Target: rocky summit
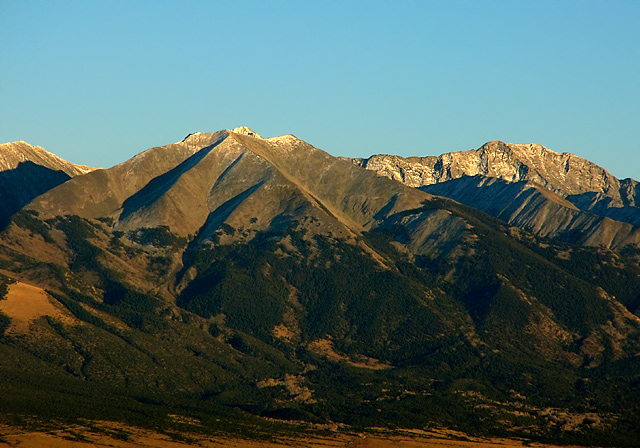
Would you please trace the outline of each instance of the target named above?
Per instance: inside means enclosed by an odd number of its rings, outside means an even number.
[[[118,421],[170,431],[237,431],[282,430],[285,421],[306,422],[321,428],[447,428],[481,436],[514,437],[543,442],[633,446],[640,436],[640,375],[640,256],[634,223],[596,214],[596,210],[623,210],[630,217],[635,209],[633,181],[619,181],[589,162],[537,146],[490,143],[475,151],[423,158],[380,156],[355,161],[334,157],[293,135],[265,138],[245,126],[230,130],[190,134],[179,142],[147,150],[111,168],[71,173],[33,160],[38,169],[58,169],[66,175],[8,215],[0,237],[0,416],[4,420]],[[600,208],[583,206],[578,198],[600,196]],[[18,189],[16,178],[7,178],[7,189]]]
[[[602,168],[585,159],[566,153],[557,153],[537,144],[518,145],[496,141],[487,143],[476,150],[449,153],[438,156],[404,158],[390,155],[378,155],[365,159],[353,159],[354,163],[383,175],[431,193],[448,197],[482,210],[507,222],[539,235],[575,243],[619,249],[634,249],[640,244],[640,209],[636,202],[640,188],[639,183],[631,179],[619,180]]]
[[[401,158],[397,156],[378,155],[365,159],[354,159],[358,164],[382,173],[413,187],[418,187],[440,183],[466,176],[479,176],[495,178],[510,182],[533,182],[565,197],[572,197],[587,193],[595,193],[612,198],[612,206],[635,205],[638,183],[630,179],[620,181],[602,168],[587,160],[568,153],[558,153],[536,144],[514,144],[494,141],[485,144],[476,150],[448,153],[438,156]]]

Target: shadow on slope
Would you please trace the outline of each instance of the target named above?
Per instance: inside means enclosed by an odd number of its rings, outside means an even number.
[[[446,197],[471,206],[497,217],[509,216],[515,212],[530,196],[536,192],[534,188],[527,189],[527,182],[508,182],[486,178],[482,176],[464,176],[460,178],[436,184],[420,187],[419,189],[428,193]]]
[[[586,204],[577,204],[574,197],[565,198],[526,182],[507,182],[502,180],[480,176],[464,176],[458,179],[418,188],[428,193],[446,197],[475,208],[498,218],[511,225],[516,226],[540,236],[581,245],[604,246],[615,250],[628,246],[638,246],[639,237],[638,228],[629,224],[637,207],[609,208],[592,198],[594,203],[602,205],[603,210],[590,209]],[[589,202],[588,195],[581,195],[583,201]],[[611,201],[607,198],[606,205]]]
[[[222,225],[231,215],[237,207],[263,185],[267,180],[263,180],[250,187],[227,201],[210,213],[205,223],[198,233],[198,237],[194,241],[195,244],[200,244],[205,239],[210,237],[212,233]]]
[[[226,135],[222,134],[213,144],[202,149],[171,170],[151,180],[147,185],[124,201],[123,206],[123,211],[120,217],[121,221],[126,219],[130,216],[144,207],[155,202],[170,190],[180,178],[180,177],[193,168],[226,138]]]
[[[23,161],[14,169],[0,172],[0,196],[2,199],[0,202],[0,230],[5,228],[9,221],[12,215],[20,210],[38,196],[45,193],[70,179],[69,175],[60,170],[59,171],[48,168],[30,161]]]
[[[594,192],[588,192],[583,194],[568,196],[567,199],[577,207],[581,209],[601,216],[608,217],[614,220],[628,223],[634,226],[640,226],[640,208],[629,204],[620,207],[612,206],[613,199],[606,197],[603,198],[601,194]],[[624,196],[622,196],[624,201]]]

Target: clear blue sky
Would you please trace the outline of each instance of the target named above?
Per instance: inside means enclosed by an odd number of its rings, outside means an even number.
[[[0,1],[0,142],[26,140],[73,162],[108,168],[150,147],[178,141],[192,131],[208,132],[245,125],[267,137],[291,133],[334,155],[358,157],[379,153],[422,156],[475,148],[490,140],[541,144],[560,152],[571,152],[602,165],[618,177],[640,178],[640,1],[241,1]]]

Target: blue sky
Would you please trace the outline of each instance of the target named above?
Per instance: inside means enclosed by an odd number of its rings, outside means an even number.
[[[618,177],[640,178],[640,1],[276,1],[117,1],[47,2],[0,0],[0,142],[26,140],[73,162],[108,168],[148,148],[177,141],[193,131],[208,132],[245,125],[267,137],[291,133],[334,155],[360,157],[378,153],[425,155],[476,148],[491,140],[542,144],[555,151],[574,153],[602,165]]]

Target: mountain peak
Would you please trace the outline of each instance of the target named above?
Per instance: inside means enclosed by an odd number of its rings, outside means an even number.
[[[232,130],[231,132],[235,133],[249,136],[260,139],[264,138],[259,134],[251,129],[245,126],[240,126],[242,127],[237,127]]]
[[[71,177],[87,173],[95,170],[96,168],[75,164],[67,161],[39,146],[34,146],[24,141],[17,141],[0,144],[0,171],[12,170],[17,168],[20,163],[31,162],[49,169],[64,172]]]

